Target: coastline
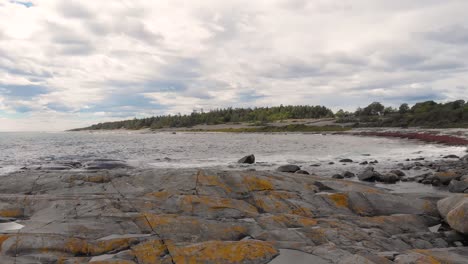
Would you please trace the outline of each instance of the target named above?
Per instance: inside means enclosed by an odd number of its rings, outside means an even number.
[[[0,222],[9,225],[0,224],[1,263],[29,263],[38,259],[59,260],[80,263],[162,263],[193,261],[200,263],[213,261],[223,263],[289,263],[295,259],[309,259],[315,263],[341,263],[345,260],[372,263],[412,263],[410,259],[428,260],[464,262],[468,253],[468,230],[464,229],[466,213],[446,218],[450,213],[460,203],[468,203],[468,195],[448,192],[392,192],[378,181],[395,176],[404,184],[409,182],[422,185],[439,184],[448,189],[452,181],[468,181],[464,177],[468,172],[468,156],[460,158],[452,157],[435,162],[421,159],[411,161],[412,166],[427,167],[435,172],[430,175],[426,173],[416,177],[398,176],[399,164],[390,172],[369,170],[367,166],[355,176],[359,181],[341,178],[307,174],[290,165],[267,171],[256,171],[249,169],[229,171],[203,168],[169,169],[151,169],[131,168],[125,162],[102,159],[86,163],[83,171],[68,170],[63,167],[48,167],[25,170],[3,176],[0,188]]]

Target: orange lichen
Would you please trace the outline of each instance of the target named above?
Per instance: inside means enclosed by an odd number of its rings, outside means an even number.
[[[289,212],[292,214],[298,215],[302,216],[307,217],[313,217],[313,215],[312,211],[308,208],[306,208],[301,206],[297,206]]]
[[[0,252],[2,247],[3,242],[7,240],[9,237],[10,239],[10,235],[8,235],[0,234]]]
[[[12,209],[4,209],[0,210],[0,217],[13,218],[19,218],[24,216],[24,209],[22,208],[14,208]]]
[[[145,196],[148,197],[154,197],[160,199],[166,199],[170,196],[169,192],[165,191],[158,191],[160,192],[155,192],[146,194]]]
[[[122,250],[129,247],[133,242],[137,240],[136,238],[119,238],[115,239],[103,240],[98,241],[95,243],[90,243],[88,246],[88,252],[92,255],[100,255],[111,251],[115,251]]]
[[[128,260],[105,260],[101,261],[93,261],[92,264],[135,264],[135,262]]]
[[[285,227],[291,228],[294,227],[301,227],[312,226],[317,224],[317,221],[314,219],[291,214],[278,214],[280,215],[275,215],[264,218],[263,222],[264,221],[272,221]]]
[[[181,208],[185,211],[192,211],[194,205],[200,204],[206,206],[210,210],[236,209],[237,210],[245,213],[251,215],[257,215],[258,213],[257,209],[251,205],[243,201],[226,198],[214,197],[200,196],[188,195],[183,197],[180,204]]]
[[[201,171],[200,171],[197,176],[198,184],[199,184],[207,186],[212,186],[219,187],[223,189],[227,192],[229,193],[232,191],[231,188],[224,183],[220,180],[219,176],[214,175],[206,175]]]
[[[417,250],[413,250],[413,251],[423,255],[422,257],[417,259],[415,263],[418,264],[428,263],[431,264],[444,264],[448,262],[440,261],[433,256],[432,255],[430,251],[422,249],[415,249]]]
[[[457,175],[457,173],[453,171],[447,171],[443,172],[437,172],[435,175],[435,176],[440,178],[443,177],[443,178],[448,177],[456,177]]]
[[[211,241],[179,248],[172,252],[174,263],[181,263],[242,263],[250,261],[266,261],[271,259],[278,254],[278,251],[269,243],[261,241],[255,241],[250,241],[228,242]]]
[[[131,251],[135,256],[138,261],[138,263],[145,264],[161,263],[161,259],[168,254],[167,248],[162,241],[158,240],[151,240],[139,244],[133,247],[132,247]]]
[[[348,197],[346,194],[336,193],[334,194],[330,194],[328,197],[334,202],[336,206],[341,207],[345,207],[347,208],[349,206]]]
[[[84,240],[76,238],[71,238],[66,241],[65,242],[64,246],[66,251],[69,252],[74,255],[87,255],[89,251],[88,248],[88,243]],[[45,248],[42,250],[47,250],[47,248]]]
[[[302,217],[298,218],[298,223],[299,223],[303,226],[312,226],[317,225],[318,221],[314,219]]]
[[[258,177],[252,176],[246,176],[243,178],[243,182],[246,186],[249,191],[262,191],[273,190],[273,185],[270,181],[266,179],[262,179]]]

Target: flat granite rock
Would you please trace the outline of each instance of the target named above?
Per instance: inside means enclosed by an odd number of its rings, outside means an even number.
[[[438,198],[415,195],[393,194],[367,183],[274,171],[231,171],[188,169],[139,169],[126,167],[102,170],[60,171],[27,170],[3,176],[0,186],[0,217],[3,223],[16,223],[20,230],[0,230],[0,263],[89,263],[156,263],[297,263],[301,260],[317,263],[416,263],[418,259],[437,259],[442,263],[451,259],[457,261],[466,257],[466,236],[451,230],[443,221],[441,214],[455,231],[463,232],[467,221],[457,209],[465,209],[465,196],[452,196],[437,203]],[[433,227],[442,224],[436,231]]]

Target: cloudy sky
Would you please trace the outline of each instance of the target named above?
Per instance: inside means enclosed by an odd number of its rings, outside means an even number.
[[[426,100],[443,101],[468,98],[468,1],[464,0],[257,0],[205,0],[197,1],[185,0],[110,0],[94,1],[36,0],[26,1],[0,0],[0,131],[59,130],[89,125],[93,123],[162,114],[189,113],[194,109],[209,109],[224,107],[266,106],[284,104],[324,104],[335,110],[342,108],[350,110],[377,100],[389,105]]]

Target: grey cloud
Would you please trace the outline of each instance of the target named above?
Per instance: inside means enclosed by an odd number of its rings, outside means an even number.
[[[440,28],[436,30],[423,33],[422,32],[422,36],[428,39],[444,43],[456,45],[463,44],[468,44],[468,27],[463,25],[454,25],[449,27]]]
[[[66,18],[84,18],[88,19],[92,17],[93,17],[93,15],[91,11],[84,6],[79,3],[80,2],[74,1],[60,1],[58,7],[59,12]]]
[[[67,55],[87,55],[92,53],[96,50],[90,39],[78,33],[75,29],[55,23],[50,22],[46,22],[52,43],[56,44],[57,51],[62,54]]]

